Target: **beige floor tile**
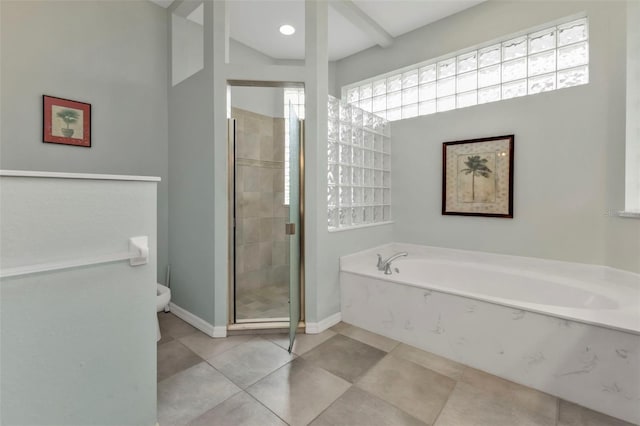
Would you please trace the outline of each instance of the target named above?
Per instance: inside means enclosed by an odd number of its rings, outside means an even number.
[[[232,381],[243,389],[256,382],[285,364],[291,361],[295,356],[290,354],[284,349],[269,341],[257,337],[253,339],[228,350],[219,355],[208,360],[208,362]]]
[[[342,379],[301,359],[297,359],[276,371],[247,389],[250,394],[285,421],[293,426],[306,425],[317,416],[349,388],[350,384]]]
[[[464,382],[459,381],[437,420],[436,426],[484,426],[488,425],[495,426],[554,426],[556,420],[557,402],[554,398],[539,392],[531,390],[529,401],[524,399],[521,391],[519,395],[492,391],[490,388],[478,388]]]
[[[376,334],[355,326],[341,322],[332,328],[335,331],[341,334],[369,345],[384,351],[389,352],[395,348],[399,343],[398,341]]]
[[[466,367],[463,365],[458,363],[423,350],[401,343],[390,353],[397,357],[399,357],[423,366],[458,381],[461,377],[463,372]]]
[[[455,385],[455,381],[445,376],[406,360],[388,355],[355,383],[358,387],[392,404],[427,424],[432,424],[438,415]]]
[[[484,393],[497,398],[505,398],[509,400],[514,404],[520,407],[534,412],[549,413],[555,418],[557,410],[557,398],[545,393],[524,386],[470,367],[466,367],[459,381],[472,385],[477,389],[481,389]]]
[[[317,334],[305,334],[303,333],[297,334],[294,342],[293,353],[301,355],[309,351],[337,334],[331,330],[325,330],[324,332]],[[288,350],[289,344],[289,335],[285,334],[274,334],[272,335],[266,335],[263,337],[267,338],[278,345]]]
[[[195,353],[204,359],[210,359],[232,348],[248,341],[255,337],[250,335],[230,336],[223,338],[212,338],[200,332],[198,332],[179,339],[179,341]]]
[[[286,426],[286,423],[245,392],[240,392],[203,414],[193,421],[189,423],[189,426]]]
[[[171,313],[166,313],[162,312],[158,314],[159,323],[162,335],[167,334],[176,339],[197,332],[198,330],[192,326]]]
[[[363,343],[342,335],[335,335],[320,345],[313,349],[303,355],[304,359],[352,383],[365,373],[382,358],[387,354],[385,352]]]
[[[558,426],[634,426],[632,424],[586,408],[563,400],[561,400],[559,406]]]
[[[313,426],[352,426],[356,425],[377,426],[424,426],[424,423],[386,402],[356,387],[352,387],[340,397],[326,410],[310,424]]]
[[[167,333],[162,333],[161,331],[161,338],[157,343],[158,346],[171,341],[175,339],[170,335]]]
[[[333,330],[337,333],[341,333],[342,331],[354,326],[352,326],[344,322],[340,322],[329,329]]]
[[[203,362],[172,376],[158,384],[158,423],[163,426],[177,426],[186,424],[240,391],[240,389],[207,363]]]
[[[174,340],[158,346],[157,353],[157,382],[161,381],[171,376],[203,361],[202,359],[186,347],[176,340]]]

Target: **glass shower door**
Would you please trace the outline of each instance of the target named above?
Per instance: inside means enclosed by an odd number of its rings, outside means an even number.
[[[300,152],[301,130],[300,121],[293,105],[289,103],[289,212],[289,221],[286,225],[286,232],[290,245],[289,303],[290,321],[289,339],[290,338],[289,352],[291,352],[296,335],[296,331],[300,318],[300,236],[301,232],[300,227]]]

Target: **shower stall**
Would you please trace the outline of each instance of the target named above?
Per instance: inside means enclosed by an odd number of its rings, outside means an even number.
[[[230,249],[230,327],[244,328],[297,327],[302,309],[301,290],[301,258],[303,153],[301,147],[302,137],[300,117],[304,117],[304,89],[300,87],[286,87],[272,82],[268,87],[258,87],[256,82],[235,82],[230,82],[229,137],[229,195],[231,236]]]

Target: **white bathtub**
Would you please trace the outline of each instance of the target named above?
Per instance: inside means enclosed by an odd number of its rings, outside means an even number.
[[[504,255],[401,244],[391,244],[341,258],[340,271],[342,316],[344,321],[457,361],[631,422],[640,423],[640,275],[605,267]],[[392,275],[385,275],[375,268],[376,252],[386,256],[399,251],[408,251],[410,256],[393,261]]]

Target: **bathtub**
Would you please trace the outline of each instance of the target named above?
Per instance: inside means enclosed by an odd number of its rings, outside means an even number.
[[[633,423],[640,424],[640,275],[607,267],[496,254],[394,243],[340,258],[341,309],[343,321],[426,350],[439,355]],[[384,257],[399,251],[407,251],[410,256],[393,261],[391,275],[386,275],[375,268],[377,252]]]

